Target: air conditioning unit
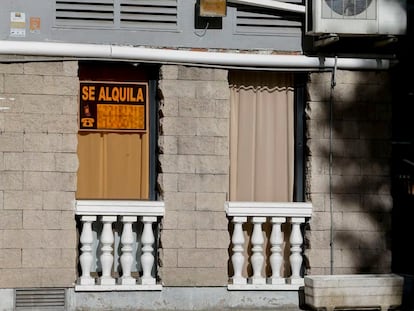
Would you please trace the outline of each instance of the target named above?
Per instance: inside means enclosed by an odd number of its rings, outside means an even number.
[[[348,35],[402,35],[406,33],[407,23],[406,0],[306,0],[306,34],[311,35],[336,34],[345,36]]]

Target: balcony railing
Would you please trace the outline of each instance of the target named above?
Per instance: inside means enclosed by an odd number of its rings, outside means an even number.
[[[280,203],[276,202],[226,202],[225,207],[227,215],[232,223],[231,230],[231,267],[233,271],[228,286],[228,290],[297,290],[304,285],[303,271],[303,234],[304,226],[311,216],[313,206],[309,203],[295,202]]]
[[[150,290],[162,290],[162,285],[157,283],[157,240],[159,224],[164,214],[164,203],[157,201],[98,200],[78,200],[76,204],[76,213],[80,235],[79,242],[80,248],[79,257],[80,275],[74,289],[78,291]]]

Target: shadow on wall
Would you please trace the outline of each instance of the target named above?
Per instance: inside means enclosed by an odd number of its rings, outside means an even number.
[[[312,139],[318,134],[318,143],[309,143],[314,163],[316,155],[319,164],[318,173],[329,177],[329,197],[325,204],[325,211],[332,211],[332,220],[334,258],[340,254],[343,268],[336,268],[334,263],[333,273],[341,274],[352,273],[389,273],[391,243],[390,239],[392,202],[389,183],[391,171],[389,161],[391,154],[391,99],[389,78],[386,72],[364,72],[336,71],[336,85],[321,102],[313,102],[308,109],[317,109],[316,105],[323,105],[316,117],[312,111],[312,119],[307,121],[308,134]],[[332,150],[332,166],[329,159]],[[330,81],[326,82],[329,88]]]
[[[333,213],[333,246],[335,253],[340,252],[343,260],[349,268],[336,270],[333,263],[333,273],[341,274],[350,273],[384,273],[395,272],[405,277],[402,310],[414,310],[414,267],[411,257],[407,255],[408,237],[412,236],[411,227],[414,214],[414,155],[412,142],[413,122],[405,119],[411,118],[414,111],[413,105],[407,105],[412,97],[400,79],[401,73],[397,72],[362,72],[358,73],[340,72],[337,76],[337,84],[332,93],[332,101],[326,97],[316,104],[326,105],[325,114],[317,119],[308,120],[308,131],[316,128],[323,133],[323,138],[332,137],[331,141],[325,138],[325,144],[313,145],[310,151],[323,159],[322,171],[331,171],[330,186],[330,198],[329,203]],[[332,149],[332,166],[329,168],[329,156]],[[346,77],[347,83],[341,83],[341,77]],[[332,122],[330,112],[332,107]]]

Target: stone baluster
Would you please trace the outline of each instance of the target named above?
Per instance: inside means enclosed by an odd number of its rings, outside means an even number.
[[[286,217],[272,217],[271,220],[272,225],[272,229],[270,238],[271,248],[271,255],[269,260],[271,265],[272,275],[268,282],[271,284],[285,284],[285,279],[281,277],[280,270],[281,272],[281,267],[283,262],[282,249],[282,245],[284,241],[281,229],[281,224],[286,221]]]
[[[253,270],[253,275],[251,279],[253,284],[266,284],[266,279],[262,275],[262,270],[264,263],[263,246],[264,242],[264,238],[262,228],[262,224],[266,221],[266,217],[252,217],[253,229],[251,240],[252,246],[253,244],[252,250],[253,254],[251,257],[251,262]]]
[[[101,264],[102,268],[102,275],[100,279],[100,285],[115,285],[115,279],[111,275],[113,262],[114,258],[112,252],[113,251],[114,235],[112,229],[112,223],[117,220],[117,216],[102,216],[101,220],[103,224],[103,228],[100,241],[102,245],[101,249],[102,253],[100,257]]]
[[[123,285],[136,285],[136,279],[131,276],[132,265],[134,260],[132,253],[134,240],[132,228],[132,224],[137,221],[137,216],[122,216],[121,220],[123,224],[123,229],[121,237],[121,249],[122,255],[121,253],[120,261],[122,269],[122,276],[120,279],[120,283]]]
[[[151,285],[156,283],[155,277],[152,277],[152,271],[154,263],[153,246],[155,239],[152,227],[152,224],[157,221],[157,217],[143,216],[145,217],[141,217],[141,221],[143,222],[144,226],[141,239],[142,245],[141,266],[142,264],[143,274],[139,282],[144,285]]]
[[[244,256],[244,243],[245,241],[242,226],[247,220],[247,217],[233,217],[232,222],[234,223],[234,227],[232,236],[232,240],[233,248],[232,247],[233,254],[231,258],[234,272],[232,279],[233,284],[247,284],[247,279],[242,276],[242,271],[245,259]]]
[[[291,249],[290,261],[292,274],[289,280],[291,284],[297,284],[301,285],[304,281],[302,277],[301,279],[300,272],[303,260],[302,255],[302,249],[303,239],[301,230],[300,225],[305,222],[305,218],[301,217],[295,217],[291,219],[292,227],[290,239]]]
[[[93,261],[95,257],[92,253],[93,236],[92,227],[92,222],[96,221],[97,217],[95,216],[81,216],[81,222],[83,223],[81,235],[80,237],[81,249],[80,249],[82,253],[79,258],[82,274],[79,281],[79,285],[95,285],[95,279],[90,276],[90,274],[92,267]]]

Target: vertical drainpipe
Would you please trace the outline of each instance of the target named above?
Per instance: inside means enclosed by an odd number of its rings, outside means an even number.
[[[333,201],[332,203],[333,197],[332,173],[333,167],[333,148],[332,144],[333,136],[333,105],[334,101],[333,94],[336,83],[337,58],[335,55],[335,61],[331,77],[330,94],[329,105],[330,103],[329,137],[329,195],[330,201],[329,199],[330,205],[330,274],[332,275],[334,272],[334,239],[333,206]]]

